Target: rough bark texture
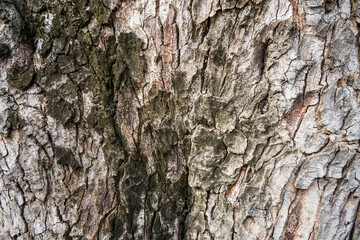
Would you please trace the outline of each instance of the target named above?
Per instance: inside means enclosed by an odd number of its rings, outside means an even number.
[[[360,173],[360,94],[359,58],[360,2],[353,0],[70,0],[1,0],[0,8],[0,239],[296,239],[360,239],[359,189]]]

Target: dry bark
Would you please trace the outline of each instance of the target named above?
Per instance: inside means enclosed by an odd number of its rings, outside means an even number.
[[[317,239],[360,239],[359,189],[360,173],[360,95],[359,56],[360,2],[353,0],[221,0],[217,1],[177,0],[1,0],[0,8],[0,239]]]

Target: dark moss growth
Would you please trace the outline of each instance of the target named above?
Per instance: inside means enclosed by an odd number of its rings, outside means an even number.
[[[86,122],[89,126],[89,127],[94,128],[96,126],[97,122],[97,107],[93,106],[90,111],[90,112],[87,117]]]
[[[10,47],[6,44],[0,44],[0,58],[5,57],[7,57],[10,53],[10,49],[11,51]]]
[[[195,42],[203,42],[203,41],[205,37],[208,33],[210,29],[211,19],[212,18],[208,18],[207,20],[203,22],[199,25],[196,25],[193,21],[191,31],[191,39]]]
[[[94,92],[95,98],[92,100],[96,103],[96,107],[92,108],[91,112],[88,117],[87,123],[101,132],[105,131],[107,137],[113,141],[116,137],[121,141],[121,133],[119,124],[132,125],[132,122],[125,122],[122,120],[128,120],[132,113],[138,115],[138,111],[133,103],[137,96],[136,92],[139,91],[139,81],[143,80],[146,69],[145,59],[141,55],[142,41],[133,33],[121,33],[118,42],[114,36],[108,37],[105,41],[105,51],[95,47],[93,44],[93,36],[89,33],[85,33],[80,36],[80,42],[94,74],[92,78],[93,86],[90,90]],[[116,122],[115,120],[115,114],[118,110],[119,114]],[[116,104],[119,100],[121,104]],[[117,97],[120,96],[120,101]]]
[[[22,17],[23,15],[22,33],[25,41],[32,45],[34,45],[34,44],[36,37],[37,29],[38,29],[40,25],[39,20],[40,19],[30,13],[26,7],[25,7],[23,11],[20,10]],[[22,8],[18,8],[16,9],[20,9]]]
[[[267,39],[263,42],[259,42],[255,48],[255,51],[253,60],[253,64],[259,69],[260,75],[261,76],[263,75],[266,62],[267,52],[268,47],[270,42],[269,39]]]
[[[74,109],[72,105],[68,102],[63,99],[54,92],[48,92],[46,95],[48,99],[47,106],[47,113],[52,117],[61,122],[62,125],[67,126],[67,125],[72,119],[74,115]]]
[[[105,144],[104,149],[104,156],[106,163],[112,167],[110,168],[117,169],[118,169],[125,158],[125,156],[124,147],[119,143],[121,142],[109,143],[109,142]]]
[[[88,60],[85,52],[82,48],[79,42],[77,41],[73,41],[71,45],[70,51],[70,55],[76,60],[77,65],[82,66],[86,65],[88,62]]]
[[[94,100],[100,109],[104,109],[106,106],[113,105],[114,99],[114,89],[112,69],[112,65],[114,64],[115,60],[114,60],[116,52],[115,50],[116,46],[115,37],[109,37],[106,41],[105,47],[105,51],[101,51],[101,50],[93,46],[93,39],[89,32],[80,35],[80,43],[84,52],[95,75],[92,79],[93,82],[91,91],[95,92],[96,98]]]
[[[47,56],[52,49],[51,50],[52,46],[52,39],[46,36],[44,36],[42,46],[41,44],[41,49],[38,51],[41,57],[43,57],[43,58]]]
[[[113,216],[115,217],[111,218],[110,222],[109,226],[110,225],[109,231],[111,234],[111,240],[116,240],[118,239],[125,234],[127,230],[126,228],[126,224],[121,216]]]
[[[145,110],[148,114],[149,119],[155,119],[159,118],[161,119],[166,115],[169,113],[169,107],[170,93],[168,92],[163,91],[159,91],[146,107]]]
[[[22,127],[23,123],[23,121],[15,111],[11,111],[8,119],[9,123],[10,123],[11,129],[17,129],[21,127]]]
[[[267,99],[262,99],[259,103],[258,105],[258,109],[261,114],[265,114],[268,110],[268,101]]]
[[[66,55],[60,55],[57,60],[57,63],[58,67],[62,73],[68,73],[75,72],[77,69],[78,71],[78,66],[76,65],[75,60],[74,58]]]
[[[188,201],[190,194],[187,182],[187,173],[183,172],[180,179],[176,182],[172,184],[168,179],[159,176],[162,174],[160,173],[161,169],[158,168],[158,172],[149,184],[152,187],[148,190],[148,194],[158,196],[154,199],[159,199],[158,205],[158,209],[152,209],[154,198],[148,197],[146,205],[150,211],[148,212],[152,219],[146,231],[149,231],[149,235],[154,239],[169,239],[173,238],[173,230],[174,224],[180,224],[180,229],[185,220],[186,213],[188,210],[189,203]],[[184,239],[180,235],[182,231],[179,231],[178,239]]]
[[[130,77],[135,81],[139,82],[143,80],[145,72],[147,68],[145,59],[142,55],[142,48],[143,42],[134,33],[130,32],[131,33],[121,33],[119,37],[119,41],[117,49],[117,55],[116,64],[113,68],[113,72],[116,80],[118,76],[120,76],[124,68],[128,68]]]
[[[126,198],[121,197],[121,199],[119,202],[119,210],[115,220],[113,220],[112,225],[110,231],[112,235],[112,239],[130,239],[129,234],[136,232],[140,226],[137,223],[137,218],[144,204],[143,200],[148,184],[148,177],[144,166],[146,165],[146,158],[140,155],[134,155],[133,157],[129,158],[127,164],[120,168],[118,178],[121,179],[120,184],[120,188],[122,189],[122,193]]]
[[[158,212],[156,213],[155,214],[154,220],[153,224],[152,231],[154,234],[158,234],[162,232],[161,225],[160,217]]]
[[[223,108],[224,103],[220,101],[216,98],[214,97],[210,97],[200,96],[193,106],[193,109],[190,115],[191,119],[195,122],[210,126],[214,126],[215,124],[215,117],[218,110]]]
[[[71,151],[71,150],[65,148],[59,147],[54,147],[54,154],[57,159],[57,163],[61,165],[68,165],[74,170],[75,170],[81,166],[77,160],[76,160]]]
[[[16,65],[10,70],[8,78],[8,83],[12,86],[21,89],[25,89],[30,86],[35,79],[36,75],[36,73],[34,67],[31,63],[27,63],[29,64],[21,65]]]
[[[111,19],[111,12],[109,8],[105,5],[105,1],[94,0],[90,0],[88,3],[90,8],[90,13],[93,17],[97,19],[100,24],[104,24],[109,23],[109,22]]]
[[[176,71],[172,76],[171,81],[172,81],[172,85],[174,90],[174,93],[179,96],[183,95],[185,94],[187,89],[186,90],[186,85],[184,84],[186,81],[186,75],[185,73],[180,71]]]
[[[168,239],[172,237],[174,223],[185,211],[189,194],[186,170],[181,170],[179,178],[176,182],[171,182],[166,176],[168,169],[168,162],[177,156],[182,165],[185,160],[182,156],[190,153],[182,154],[183,149],[189,149],[190,141],[180,142],[186,132],[177,119],[184,103],[174,95],[168,92],[155,90],[150,93],[151,102],[142,109],[137,109],[134,103],[137,99],[137,93],[140,89],[147,67],[142,51],[142,41],[133,33],[121,33],[117,43],[114,37],[108,38],[105,42],[105,51],[95,48],[91,33],[85,33],[80,36],[80,43],[94,73],[91,78],[94,83],[92,90],[95,96],[94,101],[96,105],[91,110],[87,118],[87,124],[98,131],[104,136],[105,144],[104,153],[107,164],[113,169],[119,169],[117,180],[122,193],[127,198],[119,197],[118,213],[111,221],[109,229],[113,239],[130,239],[132,233],[136,232],[140,226],[137,223],[138,216],[145,205],[145,213],[146,223],[145,230],[152,239]],[[136,125],[138,129],[133,130],[139,142],[143,135],[148,135],[152,145],[153,156],[156,160],[156,173],[149,177],[146,168],[148,159],[142,153],[142,149],[137,142],[131,143],[126,141],[121,131],[125,128],[130,128]],[[161,121],[161,127],[157,127],[155,132],[150,125],[156,121]],[[155,219],[154,212],[158,212],[159,220]],[[146,121],[149,127],[141,127]],[[157,205],[154,209],[154,201],[158,201]],[[161,219],[167,221],[164,226]],[[186,77],[180,73],[178,77]],[[179,85],[179,91],[185,91],[180,89],[181,82]],[[136,146],[128,146],[132,143]],[[138,115],[138,119],[133,118]]]
[[[326,0],[325,3],[325,12],[328,13],[332,11],[334,9],[336,2],[335,0]]]
[[[37,36],[44,40],[45,47],[51,46],[51,41],[59,37],[63,37],[76,38],[80,28],[89,21],[91,15],[90,11],[86,11],[87,0],[78,0],[76,1],[32,1],[27,4],[33,10],[32,14],[27,14],[25,18],[26,23],[24,28],[29,36]],[[51,26],[46,24],[48,24],[41,12],[46,11],[52,14]]]
[[[226,60],[226,52],[222,46],[220,45],[217,49],[212,52],[211,54],[213,58],[213,61],[216,66],[223,66],[225,64]]]

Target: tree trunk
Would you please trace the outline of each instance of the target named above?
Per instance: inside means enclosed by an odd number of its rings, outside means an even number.
[[[360,95],[359,56],[360,2],[353,0],[215,0],[1,0],[0,8],[0,239],[302,239],[360,239],[359,189],[360,179]]]

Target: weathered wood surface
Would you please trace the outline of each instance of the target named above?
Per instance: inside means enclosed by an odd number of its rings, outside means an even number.
[[[353,0],[221,0],[217,1],[205,0],[1,0],[0,8],[0,239],[333,239],[360,239],[359,189],[360,173],[359,141],[360,137],[360,103],[359,46],[360,2]]]

